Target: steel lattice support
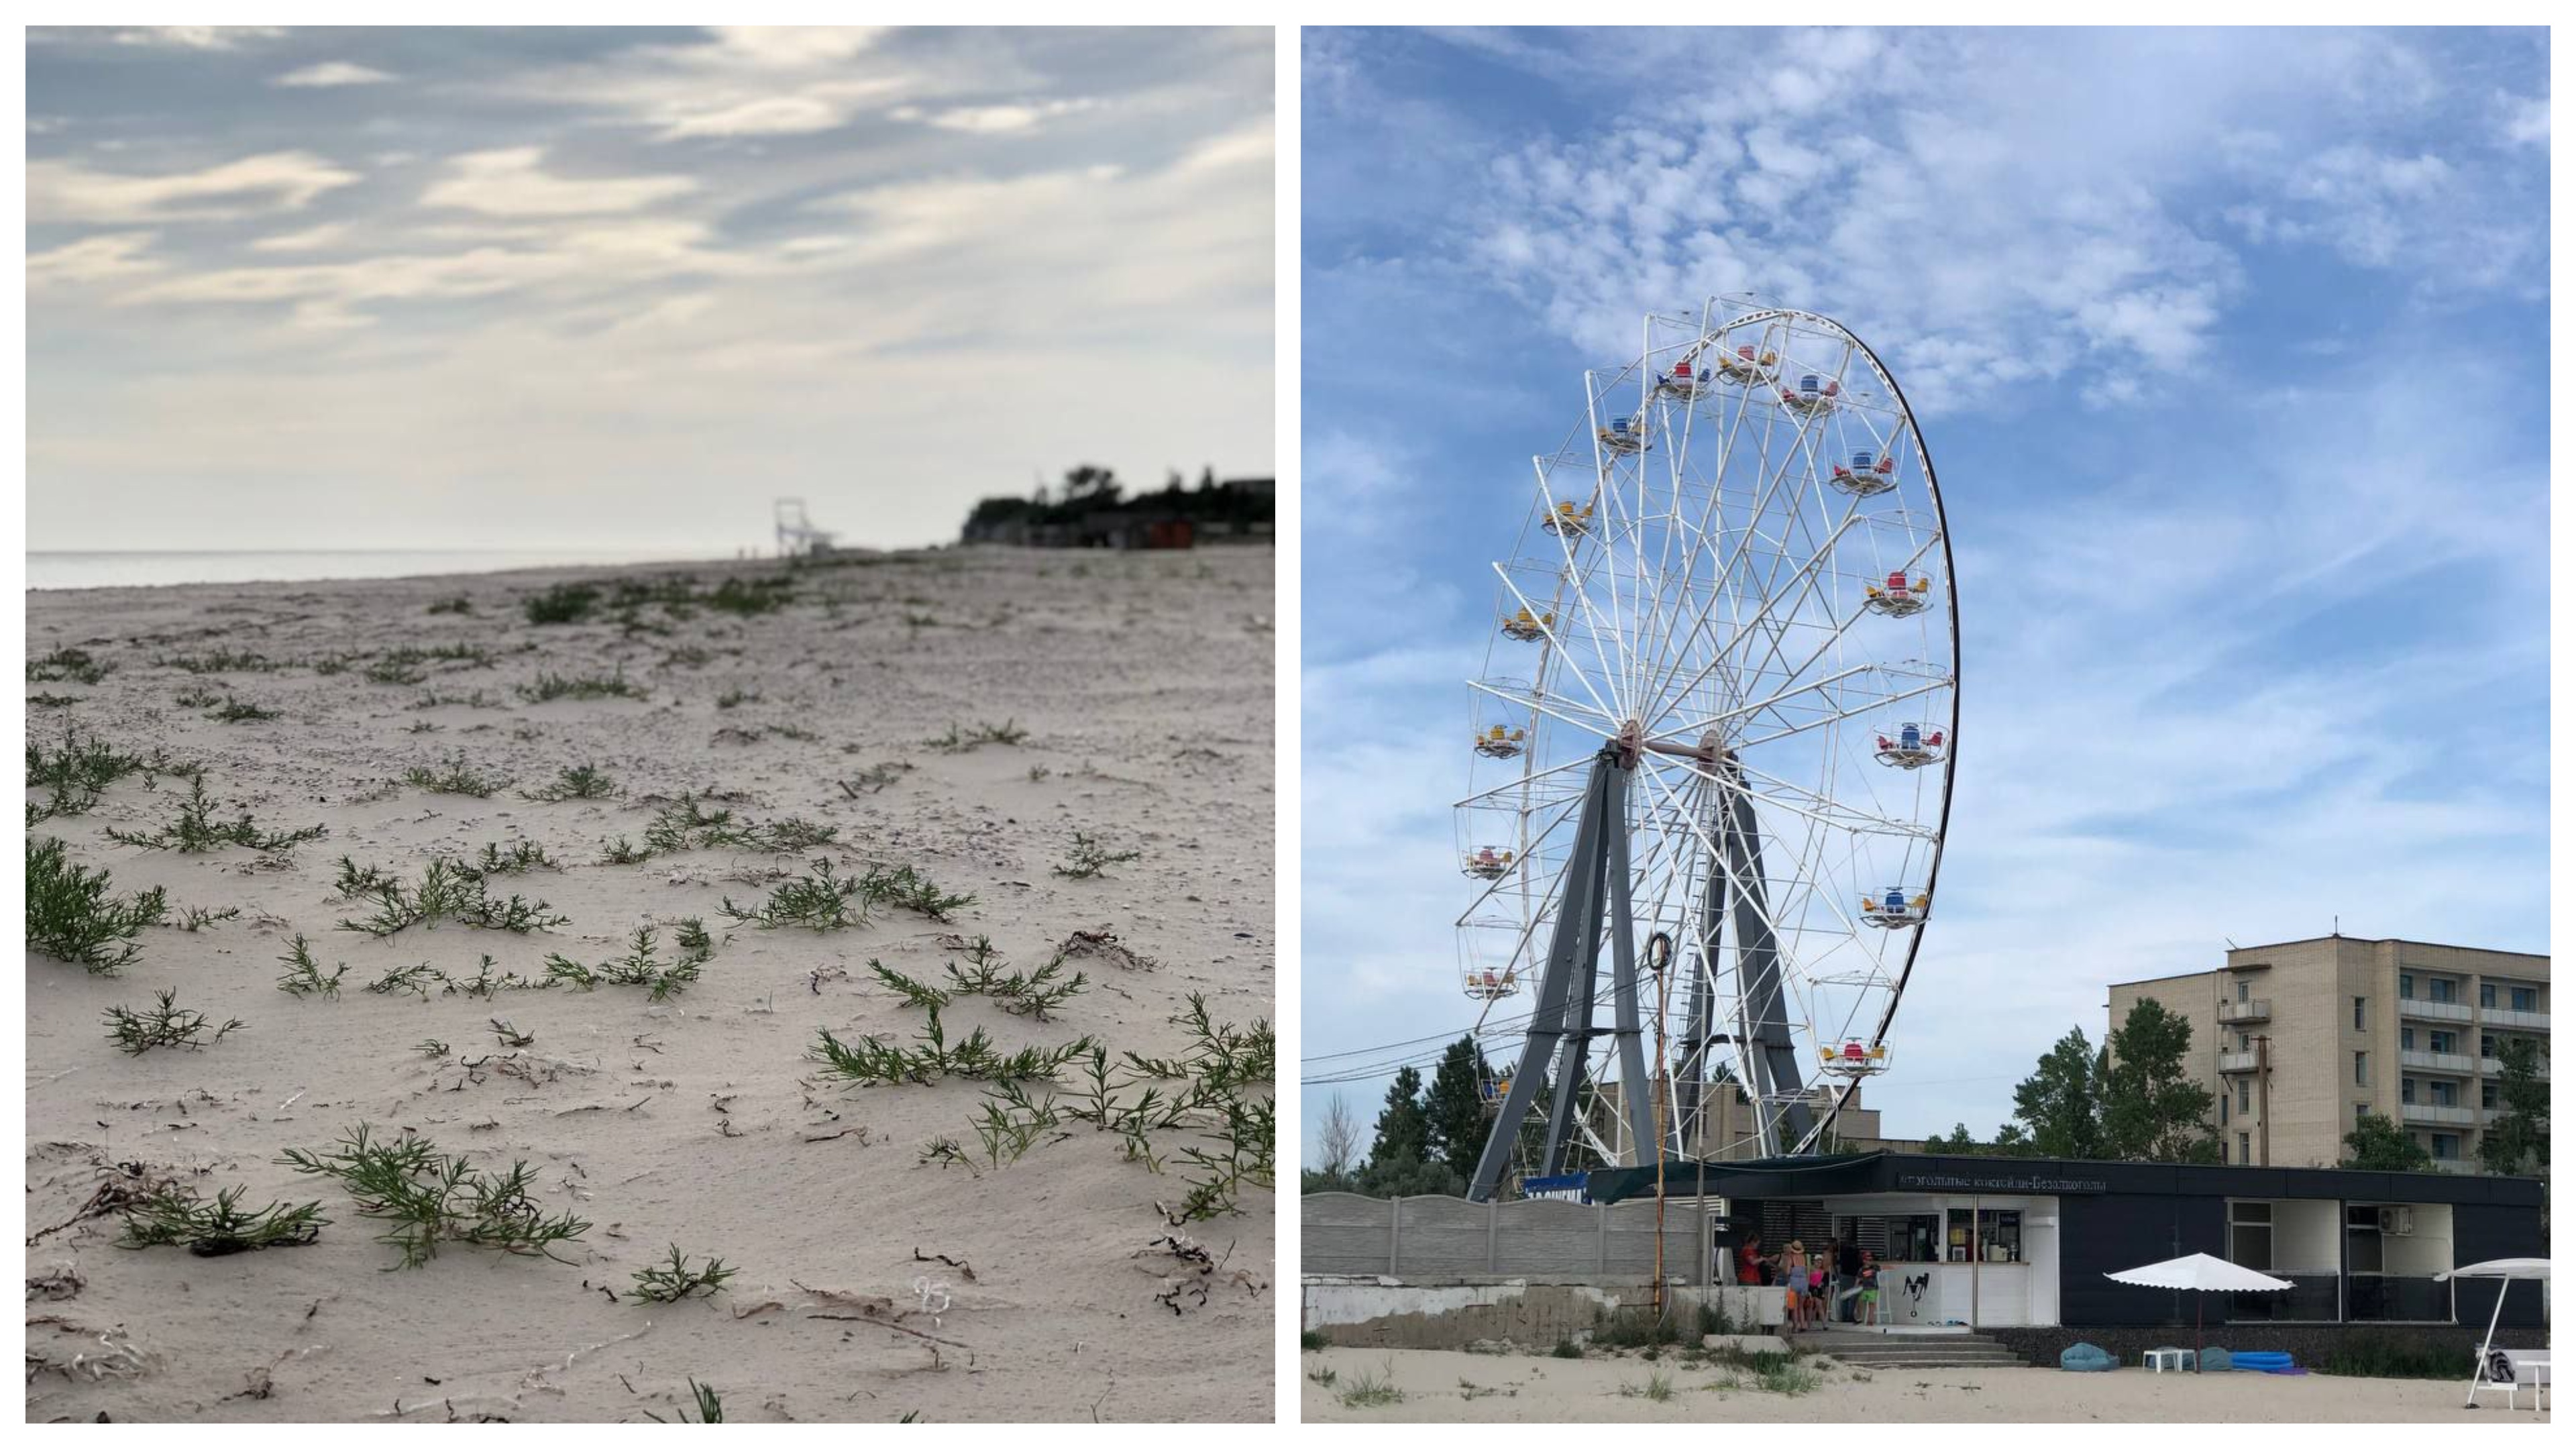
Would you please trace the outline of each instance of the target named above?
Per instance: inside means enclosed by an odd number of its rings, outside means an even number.
[[[1627,803],[1635,766],[1614,748],[1604,748],[1590,765],[1571,855],[1563,872],[1552,934],[1529,1032],[1470,1185],[1470,1200],[1488,1200],[1495,1194],[1543,1080],[1555,1083],[1539,1175],[1555,1175],[1565,1162],[1581,1103],[1590,1040],[1601,1032],[1593,1023],[1599,962],[1605,933],[1611,944],[1614,1028],[1631,1122],[1650,1121],[1651,1083],[1644,1059],[1630,898]]]

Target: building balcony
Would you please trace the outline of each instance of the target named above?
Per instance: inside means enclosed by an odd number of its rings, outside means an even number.
[[[2481,1022],[2488,1027],[2522,1030],[2543,1031],[2549,1030],[2549,1013],[2542,1011],[2518,1011],[2505,1008],[2483,1008],[2480,1013]]]
[[[2478,1110],[2466,1106],[2419,1103],[2402,1103],[2399,1108],[2401,1121],[2432,1125],[2475,1126],[2478,1119]]]
[[[2492,1056],[2480,1058],[2479,1069],[2482,1074],[2489,1076],[2502,1076],[2504,1069],[2502,1061]],[[2549,1062],[2544,1056],[2537,1064],[2535,1075],[2540,1080],[2546,1081],[2550,1079]]]
[[[2472,1058],[2464,1054],[2414,1050],[2409,1049],[2399,1052],[2401,1064],[2405,1067],[2466,1075],[2472,1071]]]
[[[2411,998],[2400,998],[2397,1003],[2400,1016],[2424,1020],[2459,1022],[2471,1020],[2471,1012],[2467,1003],[2456,1001],[2443,1002]]]
[[[2218,1065],[2220,1073],[2239,1073],[2255,1071],[2259,1064],[2257,1052],[2249,1050],[2240,1052],[2221,1052],[2218,1056]]]
[[[2461,1174],[2476,1174],[2482,1170],[2477,1159],[2461,1158],[2433,1158],[2432,1166],[2439,1171]]]
[[[2273,1014],[2269,999],[2251,999],[2239,1001],[2223,1001],[2218,1004],[2217,1019],[2222,1024],[2268,1022]]]

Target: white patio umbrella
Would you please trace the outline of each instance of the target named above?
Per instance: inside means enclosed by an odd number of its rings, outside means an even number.
[[[2204,1254],[2195,1254],[2103,1275],[2111,1280],[2129,1285],[2199,1292],[2287,1291],[2295,1284]],[[2202,1300],[2195,1298],[2195,1368],[2197,1372],[2202,1334]]]
[[[2548,1280],[2550,1276],[2549,1260],[2537,1258],[2507,1258],[2487,1261],[2455,1268],[2436,1276],[2436,1281],[2447,1281],[2459,1278],[2483,1278],[2500,1280],[2488,1330],[2479,1350],[2468,1392],[2468,1407],[2475,1407],[2476,1385],[2485,1372],[2488,1355],[2510,1281],[2516,1279]]]

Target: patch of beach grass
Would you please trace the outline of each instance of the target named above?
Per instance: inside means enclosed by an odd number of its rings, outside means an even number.
[[[102,1015],[110,1028],[110,1037],[125,1054],[138,1056],[158,1048],[197,1050],[215,1043],[233,1031],[245,1029],[246,1023],[232,1018],[219,1026],[201,1012],[175,1007],[175,988],[157,992],[154,1005],[139,1012],[122,1006],[111,1007]]]
[[[170,824],[150,834],[110,828],[105,834],[116,843],[143,849],[200,853],[237,845],[271,854],[288,854],[298,845],[325,837],[328,829],[319,825],[300,830],[274,831],[260,829],[247,807],[230,819],[217,818],[224,802],[208,794],[202,773],[191,776],[189,794],[178,802],[178,813]]]
[[[80,966],[97,975],[110,975],[141,953],[135,939],[145,927],[161,924],[167,915],[166,891],[158,886],[125,898],[113,894],[108,870],[86,871],[69,860],[64,842],[50,837],[40,842],[31,835],[26,842],[26,948]]]
[[[460,752],[435,766],[415,766],[404,773],[404,784],[430,793],[463,795],[486,799],[510,783],[506,778],[482,774],[466,764]]]
[[[1065,862],[1051,868],[1054,874],[1069,879],[1085,879],[1101,876],[1110,865],[1132,862],[1141,858],[1141,852],[1133,850],[1114,851],[1086,832],[1076,828]]]
[[[617,789],[610,777],[589,763],[561,769],[556,779],[532,791],[521,791],[522,797],[534,801],[554,803],[572,800],[602,799],[614,796]]]
[[[441,1154],[427,1138],[407,1132],[389,1141],[376,1140],[368,1124],[360,1123],[329,1151],[288,1150],[278,1162],[300,1173],[331,1178],[352,1197],[360,1214],[388,1225],[378,1240],[400,1250],[399,1268],[418,1268],[435,1257],[442,1242],[487,1247],[518,1255],[553,1257],[552,1246],[581,1237],[592,1226],[569,1211],[548,1215],[533,1197],[534,1168],[521,1160],[502,1173],[479,1168],[458,1157]]]
[[[244,1210],[239,1204],[247,1188],[238,1186],[220,1191],[211,1202],[201,1199],[193,1189],[176,1184],[164,1184],[123,1211],[124,1235],[117,1246],[132,1249],[176,1245],[204,1258],[272,1248],[312,1244],[327,1221],[318,1201],[292,1206],[274,1202],[259,1211]]]

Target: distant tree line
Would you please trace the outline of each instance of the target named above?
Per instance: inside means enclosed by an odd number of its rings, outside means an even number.
[[[2190,1023],[2152,999],[2143,999],[2100,1049],[2089,1043],[2080,1027],[2059,1040],[2014,1091],[2015,1116],[1981,1142],[1961,1122],[1947,1135],[1927,1139],[1925,1152],[2209,1164],[2224,1162],[2224,1149],[2212,1120],[2216,1097],[2187,1068],[2192,1036]],[[2548,1083],[2540,1077],[2538,1045],[2525,1037],[2499,1043],[2498,1111],[2479,1143],[2480,1164],[2494,1174],[2547,1176],[2548,1167]],[[2343,1136],[2342,1168],[2381,1171],[2432,1171],[2431,1154],[2390,1117],[2370,1112]]]
[[[1488,1123],[1482,1094],[1489,1066],[1472,1036],[1463,1036],[1445,1050],[1426,1089],[1421,1073],[1410,1065],[1397,1071],[1363,1153],[1360,1124],[1344,1099],[1337,1095],[1328,1102],[1319,1131],[1317,1159],[1300,1174],[1303,1192],[1341,1191],[1376,1197],[1436,1194],[1463,1196],[1485,1142]]]
[[[1130,494],[1111,468],[1085,464],[1067,470],[1058,487],[1038,486],[1029,497],[989,496],[975,504],[965,526],[968,537],[1009,523],[1077,525],[1096,514],[1117,513],[1186,518],[1199,525],[1231,525],[1271,522],[1274,515],[1274,499],[1269,492],[1229,487],[1219,481],[1212,466],[1204,468],[1194,487],[1176,470],[1168,470],[1165,485],[1157,490]]]
[[[1923,1144],[1932,1153],[2198,1164],[2223,1163],[2224,1148],[2212,1119],[2217,1100],[2190,1067],[2191,1023],[2153,999],[2143,999],[2099,1047],[2078,1027],[2056,1042],[2014,1091],[2014,1116],[1981,1141],[1962,1123]],[[1300,1176],[1303,1192],[1341,1191],[1376,1197],[1464,1193],[1490,1129],[1483,1092],[1491,1069],[1472,1035],[1447,1047],[1427,1084],[1413,1066],[1398,1070],[1368,1135],[1342,1096],[1330,1098],[1319,1126],[1316,1157]],[[2525,1037],[2499,1042],[2498,1117],[2486,1127],[2478,1150],[2489,1173],[2547,1176],[2549,1097],[2536,1043]],[[2433,1171],[2431,1155],[2393,1120],[2368,1113],[2344,1137],[2343,1168],[2382,1171]],[[1544,1101],[1524,1134],[1544,1130]]]

